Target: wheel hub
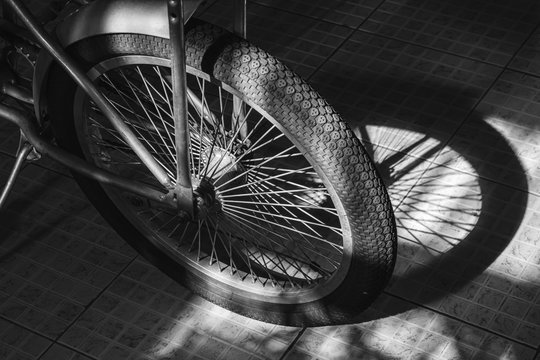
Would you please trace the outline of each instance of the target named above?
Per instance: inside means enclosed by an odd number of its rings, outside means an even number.
[[[235,191],[235,189],[246,183],[246,176],[241,174],[245,173],[245,169],[235,155],[225,149],[214,147],[202,152],[201,157],[202,167],[201,174],[193,180],[193,185],[197,199],[197,218],[203,219],[212,214],[215,214],[221,211],[220,193],[229,190]]]

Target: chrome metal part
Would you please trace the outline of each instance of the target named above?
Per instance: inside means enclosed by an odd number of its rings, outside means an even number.
[[[18,126],[26,137],[29,143],[42,155],[51,157],[54,160],[87,177],[98,181],[104,184],[117,187],[151,200],[169,205],[173,208],[176,208],[176,203],[172,191],[165,192],[145,184],[124,178],[86,162],[80,158],[52,144],[40,135],[38,128],[34,122],[27,116],[20,111],[10,107],[0,104],[0,118],[11,122]]]
[[[15,99],[26,103],[31,105],[35,104],[32,96],[29,92],[13,83],[6,82],[0,84],[0,93],[7,95]]]
[[[80,9],[65,20],[57,29],[57,35],[61,44],[66,46],[82,39],[92,36],[114,33],[128,33],[143,34],[165,38],[169,38],[168,5],[166,0],[97,0]],[[184,0],[184,21],[188,20],[203,0]]]
[[[33,99],[32,94],[28,91],[22,88],[17,85],[17,77],[13,71],[10,68],[7,62],[3,56],[0,56],[0,95],[6,95],[11,97],[17,100],[24,102],[28,104],[33,104]]]
[[[246,38],[247,34],[247,5],[246,0],[234,0],[234,33],[241,37]]]
[[[234,23],[233,28],[235,34],[245,39],[247,35],[247,5],[246,0],[234,0]],[[242,100],[237,97],[233,97],[233,121],[240,130],[241,138],[246,139],[248,131],[247,125],[244,121],[245,115],[245,107]]]
[[[103,96],[92,82],[87,76],[68,55],[62,47],[56,42],[39,25],[25,6],[20,1],[14,0],[5,0],[5,3],[19,16],[21,20],[35,37],[37,42],[54,58],[58,60],[58,62],[74,80],[89,96],[108,118],[112,125],[116,128],[127,143],[132,147],[134,151],[141,160],[148,168],[160,183],[167,188],[172,188],[173,186],[166,172],[154,158],[145,148],[135,135],[126,125],[113,107]]]
[[[175,189],[179,210],[186,212],[189,216],[193,218],[194,213],[193,192],[191,180],[191,173],[189,167],[189,143],[190,139],[188,123],[186,72],[184,28],[184,0],[167,0],[170,38],[172,77],[173,103],[173,113],[175,128],[175,142],[177,162],[177,169]]]
[[[33,149],[33,146],[29,143],[24,143],[22,147],[19,150],[13,167],[6,183],[0,194],[0,209],[2,209],[5,204],[7,199],[20,172],[28,156]]]
[[[59,24],[56,31],[56,36],[62,46],[66,47],[85,38],[100,35],[116,33],[134,33],[165,38],[169,38],[169,26],[167,12],[167,4],[165,0],[96,0],[76,11]],[[37,61],[34,74],[33,89],[37,117],[40,122],[42,114],[46,112],[46,95],[44,88],[48,77],[48,73],[53,60],[46,52],[42,52]],[[188,20],[204,0],[184,0],[184,21]]]

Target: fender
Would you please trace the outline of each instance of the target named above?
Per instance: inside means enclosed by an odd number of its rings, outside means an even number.
[[[92,36],[119,33],[128,33],[141,34],[165,38],[169,38],[169,30],[167,4],[166,0],[96,0],[72,13],[57,26],[56,33],[57,39],[64,48],[79,41]],[[33,86],[33,92],[36,116],[40,123],[45,114],[47,100],[44,91],[49,71],[54,60],[48,53],[42,51],[37,59],[34,73]],[[185,22],[191,17],[203,0],[184,0],[184,16]]]

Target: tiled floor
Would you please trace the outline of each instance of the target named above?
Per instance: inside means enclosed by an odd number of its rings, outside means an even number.
[[[290,328],[261,323],[231,313],[206,302],[168,279],[134,252],[105,224],[64,170],[47,162],[26,167],[0,219],[0,359],[325,359],[491,359],[540,360],[540,4],[535,0],[426,0],[308,1],[254,0],[249,2],[248,38],[277,55],[309,81],[345,116],[372,154],[391,194],[399,230],[399,258],[391,285],[369,310],[355,318],[350,325],[319,328]],[[0,180],[6,180],[16,142],[17,130],[0,123]],[[212,2],[201,18],[229,27],[230,2],[222,0]]]

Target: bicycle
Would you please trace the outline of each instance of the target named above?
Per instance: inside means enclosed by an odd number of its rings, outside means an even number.
[[[234,34],[192,17],[201,0],[115,0],[77,1],[77,9],[60,21],[56,29],[56,39],[43,29],[20,0],[3,0],[9,18],[1,21],[0,34],[11,44],[4,53],[9,66],[9,57],[24,47],[39,48],[32,80],[32,93],[15,82],[20,76],[11,72],[2,76],[2,95],[23,105],[19,106],[0,104],[0,117],[21,127],[21,145],[0,202],[4,203],[24,162],[46,155],[68,167],[90,201],[121,236],[162,271],[203,297],[225,308],[262,321],[295,326],[314,326],[344,323],[371,304],[388,283],[394,266],[397,246],[395,222],[389,197],[372,161],[348,125],[313,88],[273,56],[246,41],[246,0],[235,0]],[[26,26],[24,30],[13,22],[16,17]],[[20,109],[34,107],[34,116]]]

